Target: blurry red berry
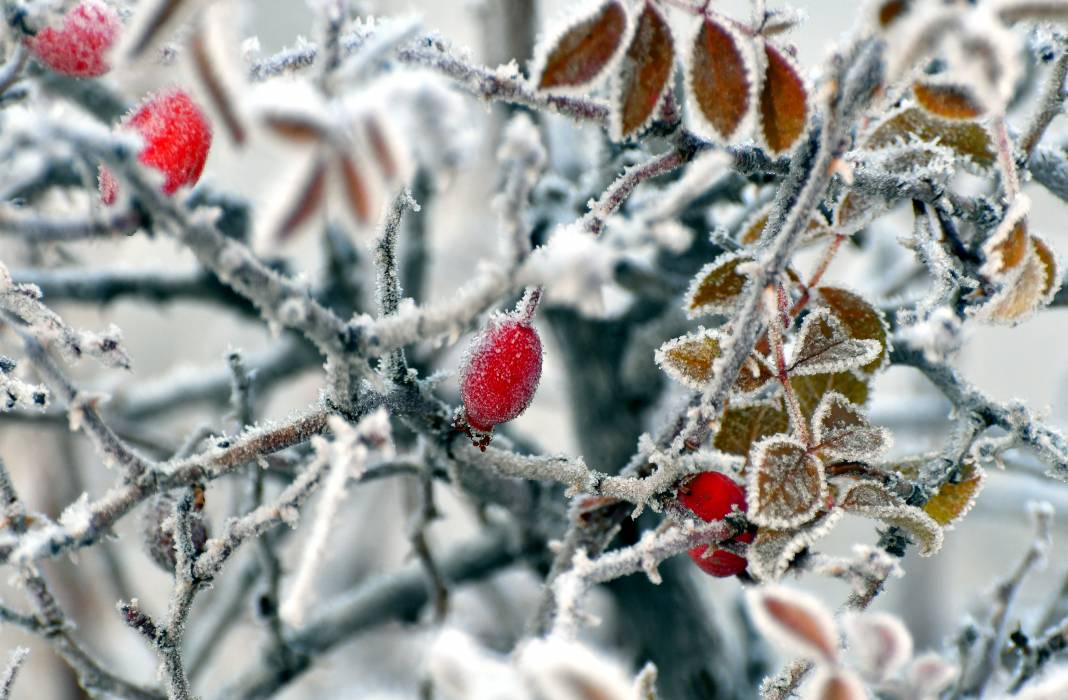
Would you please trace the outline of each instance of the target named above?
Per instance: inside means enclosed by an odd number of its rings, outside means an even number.
[[[747,512],[746,491],[730,477],[720,472],[704,472],[691,479],[680,488],[678,494],[678,501],[701,519],[707,522],[721,519],[730,514],[736,505],[741,512]],[[714,550],[708,557],[703,556],[709,545],[701,545],[688,551],[691,558],[704,572],[717,577],[729,577],[743,572],[747,566],[747,560],[743,557],[725,550]],[[752,541],[752,534],[747,532],[734,537],[733,541],[748,542]]]
[[[478,431],[488,432],[496,425],[513,419],[522,413],[530,403],[539,383],[542,367],[542,346],[539,336],[530,319],[529,315],[511,314],[493,317],[484,331],[473,340],[467,351],[461,373],[461,396],[468,425]]]
[[[184,90],[172,88],[149,96],[142,105],[124,119],[120,126],[138,131],[144,140],[144,146],[138,157],[141,162],[162,172],[166,176],[161,190],[169,196],[183,186],[195,184],[199,179],[204,167],[212,141],[212,127],[206,116]],[[101,197],[105,204],[113,203],[117,194],[117,184],[113,175],[101,166],[100,179]]]
[[[93,77],[102,75],[110,69],[106,59],[108,52],[117,38],[122,25],[119,16],[113,8],[96,0],[85,0],[64,14],[60,28],[46,27],[26,42],[37,59],[57,73],[79,77]]]

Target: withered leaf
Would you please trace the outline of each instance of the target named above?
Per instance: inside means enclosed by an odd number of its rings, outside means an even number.
[[[318,158],[313,164],[307,177],[296,189],[292,194],[282,219],[274,234],[276,240],[283,240],[288,238],[320,210],[325,197],[327,176],[327,168],[325,163]]]
[[[770,381],[774,380],[778,377],[772,370],[770,364],[765,355],[758,350],[751,354],[742,367],[736,380],[732,390],[742,395],[750,394],[762,388]]]
[[[881,29],[885,30],[889,28],[908,12],[911,6],[911,0],[885,0],[882,2],[878,3],[876,10],[876,19],[877,23]]]
[[[879,216],[887,211],[886,201],[881,197],[866,194],[856,191],[849,191],[839,200],[834,213],[835,231],[844,235],[851,235],[864,228]]]
[[[830,532],[844,514],[842,510],[835,508],[829,512],[821,513],[812,521],[796,529],[779,530],[768,528],[760,528],[747,548],[748,570],[758,581],[777,581],[786,573],[794,559],[799,553]]]
[[[714,314],[729,314],[735,307],[749,279],[747,275],[738,270],[739,266],[753,261],[752,256],[744,253],[725,253],[703,267],[694,278],[684,299],[684,307],[689,317],[693,318],[698,316]]]
[[[738,232],[737,239],[740,244],[748,246],[757,243],[760,239],[769,219],[774,203],[770,202],[755,211],[751,216],[744,221]]]
[[[982,115],[986,109],[974,94],[971,89],[964,85],[931,80],[922,80],[914,83],[913,90],[917,103],[932,114],[948,119],[974,119]]]
[[[620,140],[628,138],[642,129],[653,119],[656,109],[665,93],[669,89],[674,66],[674,41],[666,19],[657,3],[647,2],[638,19],[634,35],[624,55],[616,78],[614,98],[615,108],[612,113],[612,130],[614,139]]]
[[[853,461],[870,461],[882,455],[890,447],[890,436],[888,431],[884,428],[871,425],[858,406],[852,403],[842,395],[836,392],[826,392],[815,412],[812,422],[812,432],[815,445],[814,449],[827,459],[837,459]]]
[[[807,375],[839,372],[866,365],[876,360],[883,347],[879,342],[871,339],[851,339],[840,320],[825,308],[816,308],[805,318],[799,331],[792,359],[787,368],[790,374]]]
[[[565,28],[563,32],[547,42],[544,57],[539,63],[539,68],[531,72],[537,76],[534,82],[540,90],[579,89],[589,87],[606,73],[606,69],[619,56],[631,22],[625,4],[620,0],[607,0],[598,7],[595,12]]]
[[[986,303],[975,309],[969,309],[969,313],[979,319],[990,323],[1014,325],[1031,317],[1047,297],[1044,293],[1049,284],[1049,273],[1038,253],[1033,241],[1029,240],[1029,248],[1023,263],[1012,273],[1004,276],[1001,282],[1001,289],[992,296]]]
[[[755,624],[762,633],[794,653],[815,661],[833,663],[838,659],[839,649],[837,626],[830,613],[823,604],[810,594],[777,586],[753,587],[747,594],[747,603]]]
[[[721,347],[722,335],[716,331],[702,329],[697,332],[678,337],[663,344],[655,353],[655,361],[667,374],[677,381],[691,388],[700,389],[714,378],[715,362],[721,355]]]
[[[1039,236],[1032,234],[1031,239],[1035,254],[1044,272],[1044,278],[1041,305],[1047,305],[1051,303],[1061,286],[1062,278],[1059,262],[1057,256],[1050,246]]]
[[[881,347],[877,357],[869,363],[861,367],[862,371],[870,374],[882,368],[888,360],[890,340],[889,325],[883,313],[857,293],[837,287],[818,287],[817,296],[842,323],[849,336],[855,339],[877,341]]]
[[[1017,201],[1011,206],[993,234],[983,247],[985,261],[981,269],[982,274],[992,278],[1002,278],[1023,264],[1030,248],[1027,220],[1029,202],[1024,197],[1018,197]]]
[[[851,650],[857,670],[866,678],[876,683],[880,683],[897,674],[912,657],[913,649],[912,637],[900,619],[890,613],[876,612],[846,614],[842,619],[842,624],[847,640],[847,647]]]
[[[707,12],[694,39],[686,82],[698,126],[720,140],[730,140],[740,133],[742,126],[753,112],[757,97],[756,89],[759,82],[751,43],[729,24]]]
[[[921,556],[931,556],[941,548],[944,534],[941,527],[932,517],[920,509],[909,505],[883,485],[869,481],[857,481],[850,486],[838,500],[838,506],[847,512],[878,520],[890,525],[906,530],[919,546]]]
[[[854,672],[846,668],[821,667],[812,681],[812,690],[808,696],[814,700],[867,700],[868,696],[863,684]]]
[[[371,193],[367,181],[356,162],[353,158],[342,154],[338,156],[338,165],[341,176],[342,190],[346,204],[360,224],[365,225],[371,221],[374,215],[374,210]]]
[[[750,457],[748,496],[750,500],[748,515],[750,521],[762,527],[785,529],[796,527],[812,519],[825,503],[827,489],[822,462],[808,451],[802,442],[785,434],[762,439],[753,446]]]
[[[724,412],[720,422],[720,426],[714,440],[715,448],[725,453],[747,456],[753,444],[759,440],[769,436],[787,432],[789,428],[789,421],[779,398],[771,401],[740,406],[731,406]]]
[[[763,142],[771,153],[780,154],[792,148],[804,131],[808,112],[808,93],[800,69],[791,57],[771,43],[764,41],[766,68],[761,88],[760,107],[760,130]]]
[[[866,144],[868,148],[877,149],[901,143],[907,144],[912,137],[924,142],[939,143],[980,168],[991,168],[997,160],[989,134],[984,126],[976,122],[959,120],[949,120],[934,115],[919,107],[910,107],[892,114],[873,131]]]
[[[226,58],[213,56],[204,28],[193,36],[191,43],[191,53],[195,70],[216,110],[221,117],[228,133],[236,144],[242,145],[246,138],[246,130],[242,119],[239,114],[234,97],[219,70],[217,64]]]
[[[797,398],[803,415],[807,418],[811,419],[823,396],[830,391],[835,391],[846,397],[852,403],[862,405],[867,402],[869,391],[868,383],[861,377],[851,371],[844,372],[799,376],[791,378],[792,387]]]
[[[985,470],[981,466],[967,461],[960,469],[960,481],[944,483],[924,506],[923,510],[939,524],[948,528],[960,521],[970,511],[982,489],[986,478]]]

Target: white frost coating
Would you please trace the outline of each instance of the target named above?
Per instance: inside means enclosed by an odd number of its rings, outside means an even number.
[[[726,337],[717,330],[699,327],[697,331],[667,341],[654,352],[654,360],[659,367],[672,378],[685,386],[698,390],[703,390],[717,374],[723,354],[723,347]],[[682,364],[671,356],[672,352],[691,345],[698,352],[702,350],[713,356],[705,377],[698,375],[695,369]],[[710,359],[705,357],[698,357],[699,360]],[[690,356],[698,354],[694,352]]]
[[[585,231],[580,222],[557,226],[546,244],[533,252],[529,260],[524,280],[528,284],[540,284],[545,287],[546,301],[551,304],[573,307],[588,317],[601,317],[605,311],[604,296],[604,286],[612,282],[615,265],[622,254],[606,241]]]
[[[388,415],[384,408],[380,408],[353,427],[337,415],[329,417],[329,425],[335,439],[329,443],[320,438],[314,440],[318,460],[329,460],[330,467],[312,531],[304,545],[302,558],[289,594],[280,606],[279,613],[282,620],[292,627],[299,627],[303,622],[304,614],[319,566],[325,555],[335,517],[346,495],[346,483],[351,478],[357,478],[364,470],[370,451],[367,443],[378,444],[389,440],[390,430]]]
[[[520,674],[535,697],[550,700],[586,700],[593,697],[603,700],[632,700],[632,681],[620,663],[594,651],[584,644],[551,635],[549,637],[531,640],[518,650],[516,663]]]
[[[633,34],[636,22],[626,0],[586,0],[580,3],[564,3],[565,10],[557,14],[548,24],[549,30],[539,35],[529,69],[531,86],[538,86],[547,61],[552,51],[567,32],[584,22],[591,20],[610,4],[617,5],[624,11],[626,25],[620,41],[612,56],[592,80],[580,85],[551,88],[552,94],[583,96],[614,72],[622,58]]]
[[[683,307],[690,319],[713,314],[728,315],[734,310],[745,295],[747,286],[751,283],[747,279],[737,294],[727,297],[699,302],[698,295],[704,285],[707,278],[726,270],[732,270],[724,274],[748,277],[745,266],[753,261],[751,254],[744,252],[722,254],[701,268],[693,278],[684,298]]]
[[[816,662],[833,662],[837,660],[839,643],[837,627],[830,612],[819,599],[809,593],[776,585],[768,585],[750,589],[746,594],[746,601],[755,626],[771,641],[788,652]]]
[[[66,529],[69,534],[76,539],[85,535],[91,529],[93,512],[90,506],[88,493],[83,492],[76,500],[67,506],[61,514],[58,521],[60,526]]]
[[[897,332],[896,337],[911,347],[922,351],[926,360],[930,362],[943,362],[955,356],[963,345],[965,337],[961,321],[949,306],[939,306],[923,320],[911,325],[906,326]]]
[[[504,698],[519,700],[532,700],[513,668],[504,658],[486,650],[467,634],[453,628],[447,628],[440,633],[430,646],[428,657],[428,671],[436,692],[440,693],[446,700],[498,700]]]
[[[773,435],[754,443],[750,453],[750,468],[747,489],[749,504],[748,519],[757,525],[778,530],[792,529],[809,521],[823,508],[827,499],[828,489],[822,461],[814,455],[808,453],[807,446],[798,439],[785,435]]]
[[[819,404],[813,414],[812,423],[813,440],[819,452],[829,457],[850,461],[874,461],[890,448],[892,441],[890,432],[884,428],[871,425],[863,414],[861,408],[836,391],[828,391],[822,396]]]
[[[777,581],[785,574],[794,558],[798,553],[828,534],[841,519],[844,514],[840,508],[834,508],[828,513],[793,531],[778,531],[773,534],[769,531],[761,532],[747,550],[748,570],[751,575],[758,580],[768,582]]]
[[[863,340],[850,338],[841,322],[827,309],[822,307],[813,310],[805,319],[795,341],[791,359],[787,368],[790,374],[806,375],[841,372],[866,365],[876,359],[882,351],[882,345],[876,340]]]

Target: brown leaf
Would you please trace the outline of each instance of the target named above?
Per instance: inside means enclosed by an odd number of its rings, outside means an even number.
[[[742,126],[753,112],[757,97],[758,76],[751,42],[742,36],[732,25],[707,12],[692,46],[686,82],[698,126],[720,140],[730,140],[740,133]]]
[[[971,462],[967,462],[960,467],[960,481],[944,483],[922,509],[940,525],[948,528],[960,521],[972,508],[985,482],[986,474],[982,467]]]
[[[866,381],[852,371],[843,372],[791,377],[791,384],[800,406],[803,415],[810,420],[823,397],[828,391],[835,391],[844,396],[851,402],[858,405],[866,404],[869,393],[869,387]]]
[[[851,461],[870,461],[882,455],[890,447],[890,434],[885,428],[872,426],[861,412],[860,407],[854,404],[837,392],[826,392],[823,397],[812,420],[813,440],[815,444],[812,449],[819,452],[826,459],[837,459]]]
[[[921,80],[913,84],[913,91],[918,104],[934,115],[949,119],[975,119],[984,113],[985,109],[970,89],[966,86],[958,84],[931,80]]]
[[[861,682],[851,670],[843,668],[821,668],[813,680],[811,693],[807,696],[815,700],[867,700],[868,695]]]
[[[754,351],[747,359],[736,380],[732,390],[742,395],[751,394],[764,386],[770,381],[777,379],[777,375],[772,370],[766,356]]]
[[[873,131],[866,144],[868,148],[877,149],[898,144],[907,144],[912,137],[925,142],[937,142],[980,168],[990,168],[996,163],[996,156],[990,137],[985,127],[975,122],[940,118],[919,107],[910,107],[892,114]]]
[[[799,331],[792,359],[787,368],[790,374],[804,375],[840,372],[874,362],[883,348],[877,340],[851,338],[840,321],[827,308],[816,308],[806,316]]]
[[[773,401],[741,406],[730,406],[724,413],[714,440],[714,447],[723,452],[744,456],[748,455],[753,444],[763,438],[789,431],[788,417],[782,407],[781,400],[777,399]]]
[[[876,16],[877,23],[881,29],[885,30],[889,28],[908,12],[912,4],[911,0],[885,0],[877,5]]]
[[[768,41],[764,43],[766,68],[761,88],[760,107],[759,111],[762,140],[772,154],[780,154],[792,148],[804,131],[806,125],[808,93],[800,69],[791,57]]]
[[[897,674],[912,657],[913,649],[913,640],[907,629],[900,619],[888,613],[876,612],[868,612],[859,614],[849,614],[843,617],[842,624],[855,667],[865,678],[877,683],[881,683]]]
[[[401,168],[395,146],[383,127],[376,115],[369,113],[362,118],[362,125],[365,136],[379,169],[386,181],[395,182],[401,178]]]
[[[1001,289],[997,292],[982,306],[968,310],[973,316],[988,323],[1014,325],[1030,318],[1043,302],[1043,291],[1046,287],[1048,273],[1032,244],[1023,263],[1015,274],[1007,275],[1001,282]]]
[[[740,227],[737,239],[739,243],[746,246],[755,244],[759,241],[770,217],[775,202],[770,202],[755,211]]]
[[[271,111],[261,115],[260,120],[271,131],[287,140],[299,143],[315,143],[327,138],[327,132],[325,126],[307,115],[297,113],[289,114],[278,111]]]
[[[830,532],[844,514],[840,509],[834,509],[829,512],[820,514],[813,520],[797,529],[779,530],[768,528],[760,528],[747,549],[746,555],[749,563],[748,570],[759,581],[776,581],[784,575],[795,557],[799,553]]]
[[[608,0],[601,4],[594,13],[570,25],[546,44],[546,52],[537,69],[531,72],[537,77],[534,81],[539,90],[580,89],[589,87],[606,73],[606,69],[619,55],[629,29],[630,19],[624,3],[620,0]]]
[[[204,85],[211,102],[222,119],[227,131],[235,143],[239,145],[243,144],[246,138],[246,130],[239,116],[234,99],[216,65],[220,59],[211,55],[204,28],[202,28],[192,37],[191,50],[194,67],[199,78]]]
[[[753,261],[752,256],[744,253],[724,253],[701,269],[694,278],[684,299],[684,308],[690,318],[713,314],[728,314],[733,311],[749,279],[747,275],[738,271],[739,266]]]
[[[615,107],[612,113],[612,131],[614,140],[622,140],[630,137],[645,127],[653,118],[657,107],[670,86],[674,65],[674,41],[665,17],[656,3],[646,2],[640,16],[632,39],[624,55],[616,79],[614,95]]]
[[[815,661],[833,663],[838,659],[839,649],[837,627],[830,613],[823,604],[810,594],[778,586],[753,587],[747,594],[747,603],[755,625],[764,634],[796,654]]]
[[[808,451],[802,442],[786,435],[778,435],[761,440],[753,446],[750,457],[748,496],[750,500],[748,515],[750,521],[762,527],[785,529],[796,527],[812,519],[825,503],[827,489],[822,462]]]
[[[371,221],[374,215],[374,210],[371,193],[366,180],[353,158],[345,155],[339,155],[337,161],[342,180],[344,195],[346,203],[359,223],[365,225]]]
[[[275,240],[283,240],[288,238],[313,216],[320,209],[324,199],[326,189],[327,171],[326,165],[321,160],[317,160],[313,165],[307,178],[295,191],[280,224],[274,232]]]
[[[890,339],[889,326],[883,313],[858,294],[847,290],[835,287],[819,287],[816,295],[842,323],[849,337],[860,340],[873,340],[879,343],[880,351],[877,357],[868,364],[861,367],[862,371],[870,374],[882,368],[888,360]]]
[[[655,360],[662,369],[675,380],[691,388],[700,389],[714,377],[714,364],[721,354],[722,335],[716,331],[702,329],[696,332],[676,338],[663,344],[655,353]]]
[[[1030,240],[1028,234],[1027,215],[1029,207],[1025,200],[1010,207],[1004,218],[988,241],[983,246],[985,261],[980,271],[985,275],[992,278],[1002,278],[1022,265],[1030,249]]]
[[[1035,254],[1043,270],[1044,278],[1041,305],[1049,305],[1061,286],[1062,279],[1059,262],[1055,253],[1042,238],[1032,233],[1031,240]]]
[[[883,522],[906,530],[919,546],[921,556],[931,556],[940,549],[943,541],[943,531],[937,522],[921,509],[909,505],[883,485],[869,481],[856,481],[839,498],[837,505],[847,512],[879,520]]]

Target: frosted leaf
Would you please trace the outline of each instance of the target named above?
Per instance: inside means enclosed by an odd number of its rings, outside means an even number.
[[[655,362],[671,377],[686,386],[696,389],[701,389],[713,379],[717,368],[716,364],[721,355],[723,336],[719,331],[702,329],[696,332],[673,339],[663,344],[655,353]]]
[[[743,398],[747,395],[752,395],[770,382],[776,379],[777,375],[772,369],[770,360],[759,351],[754,351],[745,361],[731,390]]]
[[[531,640],[518,650],[517,667],[534,697],[556,700],[633,700],[631,679],[620,664],[580,643],[563,639],[557,636],[550,636],[546,638]]]
[[[854,404],[861,405],[866,403],[869,393],[869,387],[863,376],[853,370],[835,373],[799,376],[791,378],[791,383],[803,415],[811,419],[823,396],[829,391],[835,391],[841,394]]]
[[[771,154],[781,154],[791,149],[804,132],[808,115],[808,90],[801,68],[792,57],[769,41],[763,42],[763,61],[765,69],[761,89],[759,108],[757,113],[761,140]]]
[[[964,518],[974,505],[985,484],[986,472],[981,466],[972,462],[967,462],[960,466],[960,477],[958,481],[944,483],[938,490],[923,506],[923,510],[939,524],[948,529]]]
[[[737,455],[748,456],[753,443],[768,436],[789,432],[789,419],[782,406],[781,398],[773,400],[745,405],[730,404],[724,412],[714,440],[714,447],[724,452]]]
[[[915,658],[907,670],[905,674],[909,696],[918,700],[936,700],[941,694],[956,678],[959,670],[934,652],[928,652]]]
[[[198,29],[193,32],[190,38],[190,53],[194,68],[208,98],[208,102],[234,142],[239,145],[244,143],[247,134],[246,117],[242,108],[246,102],[242,93],[245,85],[240,56],[235,48],[238,44],[236,29],[239,23],[231,3],[212,3],[203,13]]]
[[[835,209],[834,218],[835,231],[843,235],[851,235],[865,228],[890,208],[882,197],[867,194],[857,191],[848,191],[839,201]]]
[[[685,73],[686,89],[690,104],[689,116],[694,120],[696,131],[722,141],[730,141],[749,131],[755,118],[760,80],[757,61],[751,42],[736,29],[733,24],[710,12],[706,12],[692,42]]]
[[[613,140],[624,140],[643,130],[654,119],[657,108],[666,93],[670,88],[674,65],[674,42],[667,20],[659,6],[654,3],[646,3],[640,14],[632,37],[613,80],[612,111],[610,117],[610,128]]]
[[[851,402],[839,393],[831,391],[824,394],[812,420],[812,430],[814,445],[811,449],[818,452],[826,459],[837,459],[849,461],[871,461],[882,455],[889,448],[891,440],[890,433],[885,428],[872,426],[861,412],[861,408]]]
[[[891,614],[866,612],[859,614],[849,614],[843,617],[842,624],[850,654],[858,671],[871,682],[879,683],[895,675],[912,658],[913,642],[910,634],[900,619]]]
[[[845,668],[823,667],[818,668],[810,686],[803,696],[806,700],[867,700],[868,695],[862,683],[855,673]]]
[[[792,358],[787,367],[789,374],[806,375],[840,372],[865,365],[876,360],[884,347],[876,340],[851,338],[840,321],[826,309],[815,309],[805,319],[799,331]]]
[[[612,71],[621,58],[633,30],[633,23],[625,3],[620,0],[608,0],[597,3],[591,10],[589,5],[558,26],[556,30],[539,42],[531,69],[532,82],[541,90],[551,90],[555,92],[581,92],[592,87]]]
[[[873,149],[884,148],[898,144],[906,144],[912,139],[939,144],[951,150],[959,157],[980,168],[989,168],[995,165],[996,155],[989,133],[983,125],[969,121],[943,119],[918,107],[905,107],[891,113],[873,132],[864,146]]]
[[[926,78],[913,84],[913,93],[918,103],[928,111],[937,116],[949,119],[975,119],[985,112],[985,106],[968,86],[938,78]]]
[[[751,588],[746,594],[747,607],[758,630],[776,644],[791,653],[813,661],[831,663],[837,661],[839,650],[838,633],[832,615],[822,602],[810,594],[797,590],[774,585]]]
[[[752,255],[742,253],[725,253],[703,267],[694,278],[684,298],[684,308],[690,318],[714,314],[728,315],[735,309],[750,277],[738,268],[753,261]]]
[[[944,536],[942,529],[932,517],[918,508],[910,506],[884,486],[870,481],[856,481],[839,497],[838,506],[848,512],[877,520],[906,530],[919,546],[921,556],[931,556],[941,548]]]
[[[1020,269],[1027,256],[1029,245],[1027,218],[1030,208],[1030,200],[1026,195],[1020,194],[1014,200],[992,236],[984,243],[983,250],[985,261],[980,270],[982,275],[1000,280],[1004,279],[1013,271]]]
[[[800,528],[787,530],[778,530],[767,528],[760,528],[747,549],[748,569],[752,576],[761,581],[777,581],[785,574],[796,555],[830,532],[844,514],[842,510],[835,508],[829,512],[818,516],[813,520]]]
[[[883,313],[859,294],[845,289],[827,286],[818,288],[816,296],[828,307],[843,325],[850,338],[862,340],[873,340],[878,342],[880,346],[879,355],[871,362],[861,368],[865,373],[871,373],[883,368],[888,362],[890,347],[889,325]]]
[[[822,461],[808,452],[803,442],[784,434],[764,439],[754,445],[750,457],[748,493],[749,503],[748,519],[759,526],[777,529],[790,529],[811,520],[826,502],[827,488]]]
[[[1057,268],[1050,269],[1049,264],[1056,265],[1056,259],[1048,248],[1036,246],[1035,238],[1031,237],[1026,241],[1028,249],[1023,262],[1014,274],[1009,274],[1001,282],[1001,289],[981,306],[968,308],[969,314],[985,322],[997,324],[1014,325],[1030,318],[1043,303],[1052,298],[1051,289],[1055,293],[1057,286]]]

